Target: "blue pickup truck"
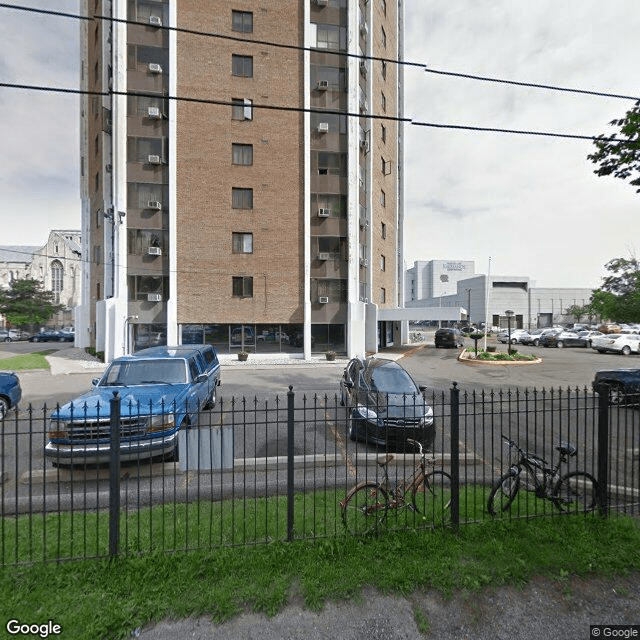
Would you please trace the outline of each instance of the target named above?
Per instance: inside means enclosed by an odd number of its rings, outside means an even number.
[[[215,405],[217,388],[220,383],[220,366],[215,349],[209,345],[172,347],[162,346],[144,349],[130,356],[123,356],[113,361],[100,379],[94,380],[92,389],[52,413],[44,452],[54,465],[97,464],[108,462],[110,458],[110,403],[117,391],[120,402],[120,461],[145,459],[162,456],[167,459],[177,459],[178,430],[197,425],[200,410]]]

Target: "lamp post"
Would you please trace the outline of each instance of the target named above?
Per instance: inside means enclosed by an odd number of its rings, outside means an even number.
[[[514,312],[511,310],[507,310],[506,309],[505,314],[507,318],[508,328],[508,354],[511,355],[511,320],[514,316]]]

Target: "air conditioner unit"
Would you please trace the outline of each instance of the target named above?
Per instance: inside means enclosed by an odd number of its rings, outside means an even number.
[[[360,259],[360,266],[363,267],[367,267],[368,265],[368,260],[363,258],[364,259]]]
[[[147,300],[150,302],[161,302],[162,300],[162,295],[158,293],[148,293],[147,296]]]
[[[329,81],[327,80],[318,80],[316,84],[316,89],[321,91],[325,91],[328,90],[329,86]]]
[[[158,74],[162,73],[162,68],[160,64],[154,63],[149,63],[148,68],[150,73],[153,73]]]
[[[158,155],[149,155],[148,158],[148,164],[157,165],[161,164],[161,157]]]
[[[331,209],[325,208],[319,208],[317,214],[318,217],[325,218],[329,217],[331,213]]]
[[[318,303],[322,304],[326,304],[329,302],[329,298],[325,296],[320,296],[318,299]]]
[[[361,61],[360,64],[360,71],[361,75],[365,78],[367,77],[368,69],[366,61]]]
[[[360,218],[359,223],[361,229],[365,229],[367,228],[369,223],[368,222],[365,218]]]
[[[328,5],[328,0],[315,0],[315,4],[320,7],[324,7]]]
[[[160,109],[157,107],[148,107],[147,114],[150,119],[160,119],[162,116]]]
[[[148,209],[150,209],[160,211],[162,208],[162,203],[158,201],[149,201],[148,204]]]
[[[161,27],[162,25],[162,21],[161,17],[153,15],[149,17],[149,24],[156,27]]]
[[[162,255],[162,251],[160,247],[150,246],[148,248],[148,255],[153,256],[160,256]]]
[[[330,260],[331,258],[331,254],[327,252],[321,252],[317,254],[317,256],[318,260],[325,261]]]
[[[318,133],[328,133],[329,129],[329,123],[325,122],[320,122],[318,125],[317,129]]]

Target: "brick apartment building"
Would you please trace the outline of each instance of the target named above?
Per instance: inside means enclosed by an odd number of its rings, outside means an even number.
[[[107,360],[149,344],[211,342],[222,352],[295,353],[305,356],[328,350],[355,356],[399,338],[400,324],[389,319],[403,300],[402,221],[402,67],[392,62],[402,58],[402,0],[230,0],[83,0],[85,15],[97,17],[82,26],[82,85],[88,92],[81,105],[81,173],[83,208],[83,304],[76,327],[77,344],[104,350]]]

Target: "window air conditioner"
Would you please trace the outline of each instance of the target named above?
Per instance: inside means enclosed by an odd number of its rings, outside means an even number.
[[[329,86],[329,81],[327,80],[319,80],[316,85],[316,89],[322,91],[328,90]]]
[[[162,68],[160,64],[154,63],[149,63],[148,68],[150,73],[153,73],[158,74],[162,73]]]
[[[162,300],[162,295],[158,293],[148,293],[147,296],[147,300],[150,302],[161,302]]]
[[[158,201],[149,201],[148,204],[148,209],[160,211],[162,208],[162,203]]]
[[[162,114],[161,113],[160,109],[157,107],[148,107],[148,109],[147,113],[149,118],[152,119],[160,119]]]
[[[368,260],[363,258],[364,259],[360,259],[360,266],[363,267],[367,267],[368,265]]]
[[[160,247],[150,246],[148,248],[148,255],[153,256],[160,256],[162,255],[162,251]]]
[[[149,17],[149,24],[156,27],[161,27],[162,25],[162,21],[161,17],[153,15]]]
[[[320,124],[319,122],[317,129],[318,133],[327,133],[329,130],[329,123],[325,122],[321,122]]]
[[[149,155],[148,158],[148,163],[153,165],[157,165],[161,164],[161,159],[159,155]]]
[[[326,304],[329,302],[329,298],[326,296],[320,296],[318,299],[318,303],[322,304]]]
[[[330,260],[331,258],[331,254],[327,252],[321,252],[317,254],[318,260],[325,261]]]
[[[317,213],[318,217],[325,218],[330,216],[331,212],[331,210],[327,208],[319,208]]]

